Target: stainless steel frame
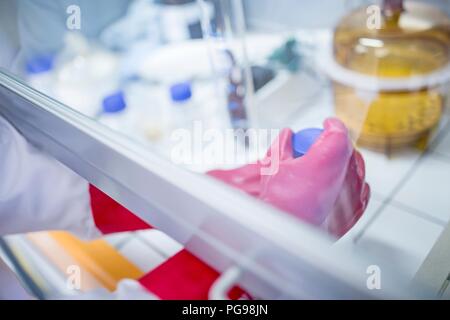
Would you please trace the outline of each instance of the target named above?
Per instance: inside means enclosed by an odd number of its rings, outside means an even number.
[[[366,286],[367,276],[366,270],[375,258],[340,250],[332,245],[333,241],[321,232],[271,207],[207,177],[187,171],[158,156],[151,151],[31,88],[5,71],[0,69],[0,114],[7,119],[33,144],[53,156],[149,223],[165,232],[183,244],[193,253],[222,272],[235,267],[241,269],[239,284],[258,298],[386,298],[414,296],[414,291],[408,290],[400,275],[392,271],[388,263],[382,265],[383,275],[383,285],[381,290],[368,290]]]

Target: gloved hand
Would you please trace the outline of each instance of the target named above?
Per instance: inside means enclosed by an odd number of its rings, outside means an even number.
[[[289,129],[284,129],[272,145],[267,153],[265,158],[255,164],[251,164],[232,170],[215,170],[208,172],[208,174],[244,191],[249,194],[281,209],[309,223],[323,228],[336,237],[341,237],[357,222],[366,208],[370,194],[370,189],[365,180],[365,171],[364,162],[360,154],[353,147],[346,128],[338,119],[327,119],[324,123],[324,131],[304,156],[297,158],[293,158],[292,141],[293,132]],[[278,161],[278,170],[272,174],[266,175],[261,174],[264,168],[273,167],[273,161]]]

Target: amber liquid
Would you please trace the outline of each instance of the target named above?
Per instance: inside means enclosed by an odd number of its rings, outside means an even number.
[[[354,88],[335,83],[334,88],[336,113],[348,126],[354,138],[360,145],[379,150],[386,151],[416,144],[423,144],[429,135],[438,124],[443,110],[443,97],[437,88],[429,88],[425,87],[414,91],[361,92]],[[425,75],[443,68],[449,63],[450,33],[448,26],[441,28],[431,28],[424,31],[408,31],[398,25],[398,19],[385,24],[382,30],[369,31],[363,28],[357,28],[344,24],[336,29],[334,47],[336,61],[347,68],[360,73],[376,77],[389,78],[402,78]]]

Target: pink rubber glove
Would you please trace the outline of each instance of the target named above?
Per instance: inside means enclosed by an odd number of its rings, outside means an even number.
[[[232,170],[215,170],[208,172],[208,174],[244,191],[293,215],[309,223],[322,227],[335,236],[340,237],[348,231],[358,220],[366,208],[370,194],[369,186],[364,181],[364,162],[360,154],[354,150],[346,128],[339,120],[333,118],[324,121],[324,131],[305,155],[298,158],[293,158],[292,143],[292,130],[284,129],[272,145],[264,159],[255,164],[251,164]],[[278,162],[278,170],[269,175],[261,175],[262,169],[273,166],[273,160]]]

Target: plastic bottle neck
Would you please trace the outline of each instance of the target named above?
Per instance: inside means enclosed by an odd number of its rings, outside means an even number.
[[[400,16],[403,11],[404,11],[403,0],[383,0],[382,11],[384,16],[389,20],[397,20]]]

